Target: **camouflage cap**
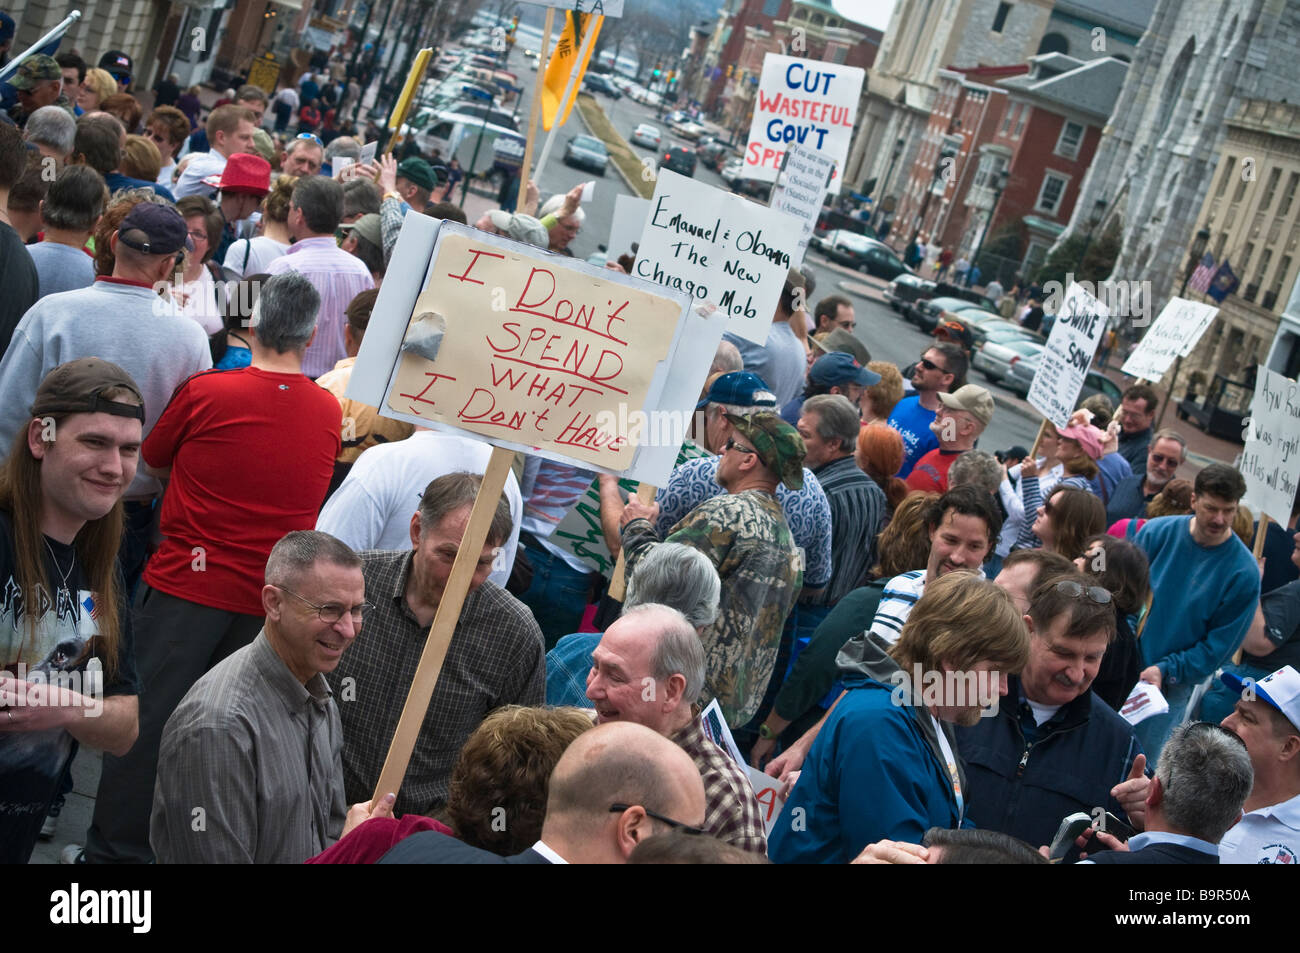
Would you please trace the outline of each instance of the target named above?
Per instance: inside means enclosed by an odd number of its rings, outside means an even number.
[[[744,416],[726,415],[738,434],[752,444],[762,462],[773,472],[786,487],[792,490],[800,490],[803,485],[803,466],[806,450],[804,443],[798,432],[776,414],[771,412],[761,412]]]
[[[29,90],[38,83],[50,80],[61,80],[62,75],[60,66],[53,57],[42,54],[35,54],[25,59],[18,67],[14,75],[8,82],[17,90]]]

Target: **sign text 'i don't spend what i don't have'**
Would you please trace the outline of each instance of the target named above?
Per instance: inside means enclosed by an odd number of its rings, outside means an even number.
[[[635,449],[626,436],[602,424],[609,417],[600,413],[620,406],[643,407],[656,366],[667,358],[682,307],[671,298],[573,270],[554,257],[511,252],[495,244],[452,232],[441,237],[425,288],[417,303],[385,402],[401,419],[426,419],[523,445],[546,448],[566,458],[615,470],[627,469]]]

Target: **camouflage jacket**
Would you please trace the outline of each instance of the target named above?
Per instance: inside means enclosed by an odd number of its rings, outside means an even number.
[[[740,728],[755,715],[774,667],[783,626],[803,583],[799,554],[781,508],[774,495],[752,489],[738,494],[722,494],[699,505],[671,529],[665,541],[686,544],[703,552],[716,567],[722,583],[718,619],[702,632],[706,661],[706,679],[701,704],[717,697],[729,726]],[[629,575],[652,546],[660,541],[652,525],[646,520],[633,520],[623,530],[622,539]]]

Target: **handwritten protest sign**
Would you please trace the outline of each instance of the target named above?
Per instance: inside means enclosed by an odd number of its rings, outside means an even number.
[[[679,448],[644,439],[644,418],[653,412],[689,419],[723,328],[722,316],[692,309],[685,295],[454,223],[434,223],[433,230],[408,215],[353,373],[348,395],[378,407],[383,415],[438,429],[467,431],[492,444],[648,482],[666,481]]]
[[[728,316],[728,330],[758,344],[765,344],[775,310],[798,244],[799,224],[787,215],[667,170],[660,170],[639,246],[633,275],[682,292],[699,301],[711,303]]]
[[[865,74],[861,68],[770,53],[765,56],[744,159],[744,176],[762,181],[774,181],[785,152],[791,144],[798,143],[827,156],[840,170],[845,167],[853,133],[857,108]],[[832,195],[840,192],[840,176],[836,176],[829,187]]]
[[[700,715],[701,725],[704,734],[732,758],[744,771],[753,789],[764,819],[766,833],[770,832],[784,802],[780,795],[781,785],[778,780],[751,766],[745,761],[723,716],[717,699],[713,699]]]
[[[614,214],[607,246],[608,261],[615,261],[620,255],[631,254],[632,245],[638,242],[650,209],[650,200],[628,195],[621,194],[615,197]]]
[[[571,10],[577,13],[598,15],[612,17],[622,17],[624,10],[625,0],[523,0],[523,2],[564,10]]]
[[[1219,311],[1215,306],[1175,297],[1170,300],[1122,367],[1123,374],[1152,382],[1161,380],[1176,358],[1188,356]]]
[[[605,542],[600,519],[599,483],[594,482],[557,525],[549,539],[550,543],[575,555],[606,577],[614,570],[615,560]],[[638,486],[634,481],[619,480],[620,487],[630,495],[635,494]]]
[[[781,796],[782,782],[747,763],[743,767],[759,804],[765,827],[765,833],[770,834],[785,800]]]
[[[1058,428],[1065,427],[1077,401],[1092,360],[1106,327],[1109,313],[1105,306],[1076,283],[1072,283],[1063,298],[1028,394],[1028,402]]]
[[[1245,445],[1238,467],[1246,483],[1247,493],[1241,502],[1259,514],[1265,514],[1284,523],[1290,514],[1300,474],[1300,396],[1297,383],[1261,365],[1257,369],[1255,394],[1252,401]]]
[[[771,207],[799,219],[803,225],[793,263],[797,266],[802,263],[809,241],[813,234],[828,189],[834,162],[827,156],[799,143],[792,143],[786,153],[785,165],[772,196]]]

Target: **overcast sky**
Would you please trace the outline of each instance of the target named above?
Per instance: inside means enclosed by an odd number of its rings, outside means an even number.
[[[883,31],[887,28],[896,0],[830,0],[832,6],[845,16]]]

